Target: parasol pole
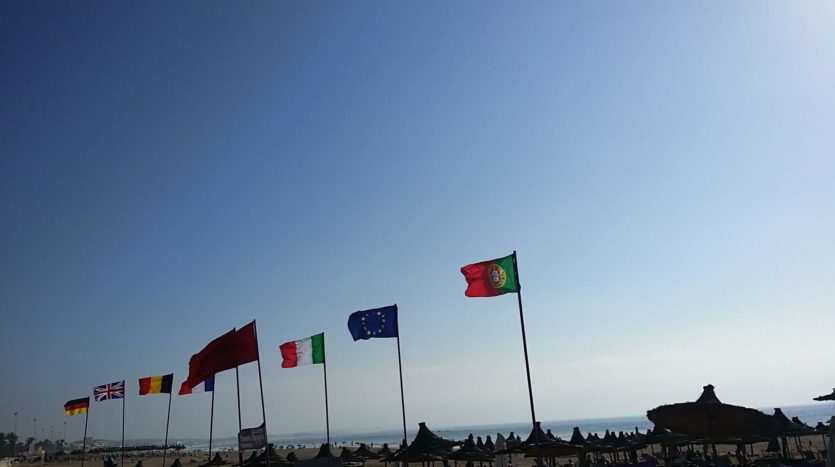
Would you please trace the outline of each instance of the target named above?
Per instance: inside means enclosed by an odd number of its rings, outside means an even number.
[[[165,467],[165,463],[167,451],[167,444],[169,431],[170,415],[171,404],[173,393],[173,388],[170,388],[169,395],[169,399],[167,416],[165,436],[163,455],[162,467]],[[172,379],[173,381],[173,374]]]
[[[516,274],[517,290],[517,297],[519,312],[524,355],[530,406],[535,440],[537,444],[537,465],[542,463],[541,441],[539,438],[539,431],[537,428],[534,401],[533,396],[528,354],[525,328],[521,292],[521,287],[519,275],[519,270],[516,250],[514,250],[512,256],[513,263]]]

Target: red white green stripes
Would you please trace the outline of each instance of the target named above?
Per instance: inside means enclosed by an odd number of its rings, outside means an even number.
[[[322,364],[325,362],[324,343],[324,332],[304,339],[283,343],[280,347],[281,354],[283,358],[282,368],[290,368],[302,365],[315,364]]]

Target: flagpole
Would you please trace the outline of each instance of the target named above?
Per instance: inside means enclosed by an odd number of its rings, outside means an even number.
[[[260,362],[260,351],[258,348],[257,327],[256,320],[253,320],[253,328],[255,337],[256,349],[258,352],[257,367],[258,369],[259,385],[262,409],[262,417],[264,429],[264,433],[266,445],[265,448],[267,464],[267,467],[271,467],[271,462],[269,445],[267,431],[263,386]]]
[[[328,393],[327,384],[327,360],[325,348],[325,343],[324,332],[323,334],[322,342],[323,346],[323,366],[324,386],[325,404],[326,426],[326,433],[328,449],[330,449],[329,415]]]
[[[82,444],[82,450],[81,467],[84,467],[85,460],[86,442],[86,438],[88,423],[90,406],[88,397],[88,406],[87,410],[85,414],[85,423],[83,439]]]
[[[125,401],[127,392],[125,387],[123,398],[122,396],[123,404],[122,418],[121,453],[121,467],[124,467],[124,447],[125,413]]]
[[[212,391],[211,403],[210,416],[210,422],[209,445],[209,461],[211,461],[212,442],[213,428],[213,411],[214,405],[215,389],[213,386]]]
[[[165,467],[165,463],[167,452],[167,445],[169,429],[171,403],[173,395],[173,386],[169,394],[168,412],[167,416],[165,436],[163,455],[162,467]],[[172,379],[173,381],[173,374]]]
[[[396,339],[397,343],[398,365],[399,369],[399,376],[401,396],[402,421],[403,423],[403,439],[402,446],[406,447],[407,443],[406,418],[405,409],[405,401],[403,385],[402,365],[399,332],[399,317],[398,315],[397,325],[396,332],[397,330],[397,335]],[[395,305],[396,308],[396,302]]]
[[[526,371],[530,406],[531,411],[533,431],[537,445],[537,463],[541,465],[542,461],[541,445],[539,437],[539,430],[537,429],[530,371],[525,327],[521,294],[521,288],[519,276],[519,269],[517,261],[517,253],[514,249],[512,257],[517,284],[517,296],[520,320]]]
[[[242,429],[241,413],[240,400],[240,394],[239,373],[238,366],[235,366],[236,374],[237,396],[238,417],[239,425],[239,433],[238,437],[239,441],[238,451],[239,455],[239,467],[243,467],[243,456],[242,452],[240,448],[240,433]]]

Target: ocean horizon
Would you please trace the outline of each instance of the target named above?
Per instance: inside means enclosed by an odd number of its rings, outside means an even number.
[[[564,439],[569,439],[574,427],[579,427],[584,435],[589,432],[602,434],[607,430],[617,432],[621,431],[628,432],[638,429],[644,432],[652,427],[652,423],[643,415],[613,417],[557,420],[543,420],[541,424],[544,430],[550,429],[553,434]],[[493,440],[499,432],[505,436],[511,432],[524,438],[531,432],[531,421],[454,426],[433,426],[431,420],[425,420],[428,426],[435,434],[448,439],[463,440],[471,434],[485,438],[489,435]],[[402,437],[402,430],[383,430],[332,431],[331,436],[332,445],[357,447],[361,443],[377,446],[387,443],[391,445],[398,445]],[[783,412],[789,417],[797,417],[805,423],[813,426],[820,422],[827,422],[835,413],[835,404],[815,404],[782,407]],[[269,441],[277,446],[295,446],[310,447],[317,446],[325,442],[325,432],[274,433],[269,435]],[[208,450],[208,438],[175,439],[171,438],[170,443],[181,443],[189,450]],[[213,450],[228,450],[237,448],[237,438],[228,436],[214,439],[212,443]],[[126,445],[139,444],[163,443],[163,439],[126,439]],[[417,433],[417,421],[407,431],[410,441]],[[758,408],[768,415],[773,413],[773,408]],[[112,446],[114,440],[96,440]]]

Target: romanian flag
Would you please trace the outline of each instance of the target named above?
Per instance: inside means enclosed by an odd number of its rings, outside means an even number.
[[[68,401],[64,406],[66,415],[69,416],[87,413],[89,406],[89,397],[85,397],[87,398],[82,398]]]
[[[168,375],[147,377],[139,379],[139,395],[157,394],[162,393],[169,394],[172,392],[173,378],[173,373]]]

